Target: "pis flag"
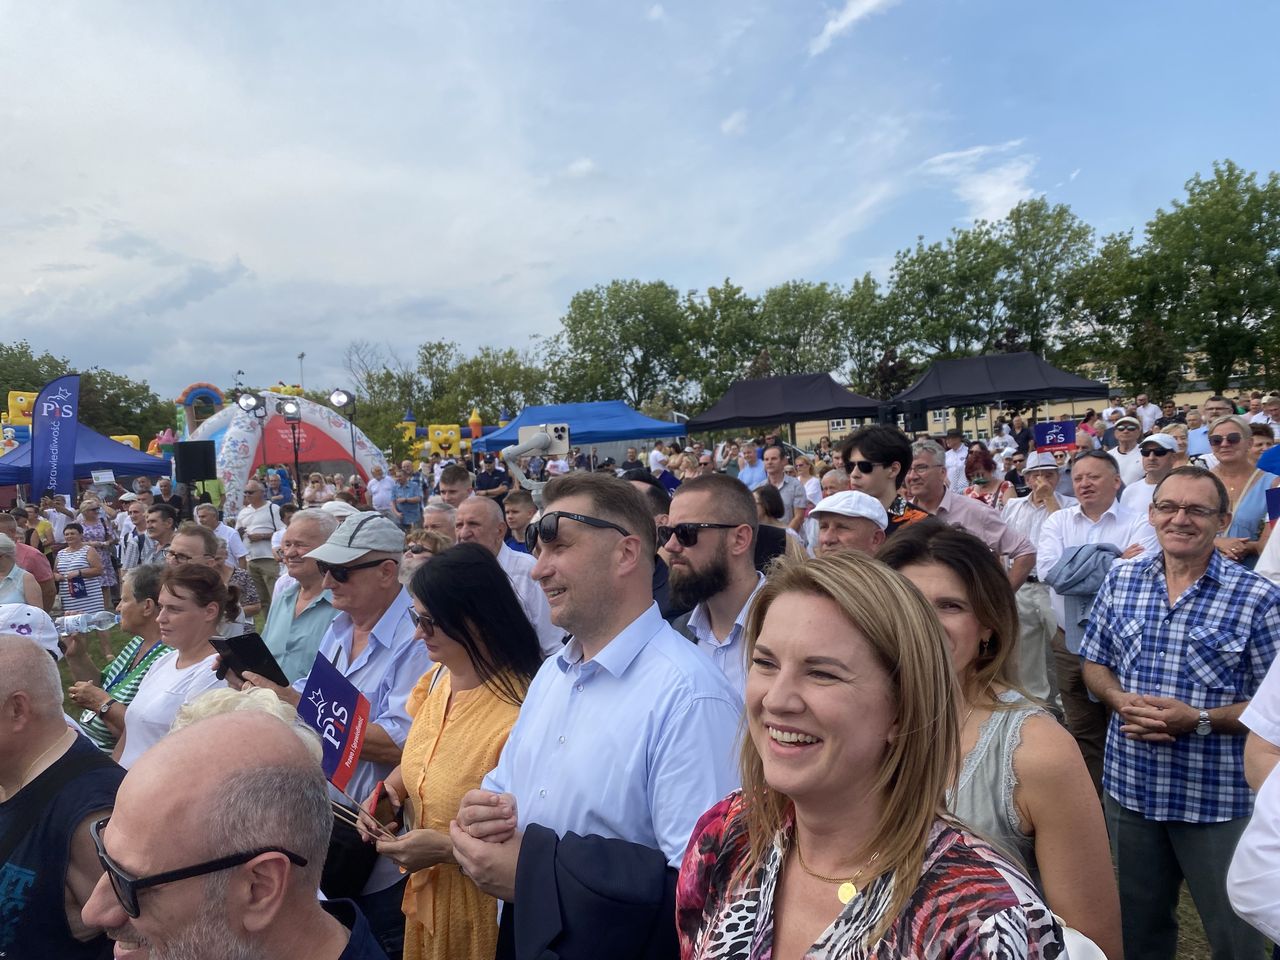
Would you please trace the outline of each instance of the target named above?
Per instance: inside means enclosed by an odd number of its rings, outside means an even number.
[[[45,385],[39,393],[32,412],[31,481],[32,499],[38,499],[48,490],[67,495],[69,504],[75,489],[75,460],[78,426],[80,379],[79,375],[68,375],[56,379]]]
[[[1035,449],[1039,452],[1074,451],[1076,435],[1076,423],[1072,421],[1060,421],[1058,422],[1035,423],[1034,428]]]
[[[306,682],[297,710],[300,719],[320,735],[323,751],[322,767],[327,778],[339,791],[344,791],[355,771],[367,727],[370,707],[369,702],[351,682],[322,655],[318,654]]]

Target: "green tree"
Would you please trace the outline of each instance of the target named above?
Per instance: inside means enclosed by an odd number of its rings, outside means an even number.
[[[665,388],[696,359],[696,348],[691,342],[678,291],[662,281],[614,280],[606,286],[598,286],[573,295],[558,334],[544,342],[544,361],[550,369],[554,395],[561,402],[621,399],[636,408]]]
[[[479,351],[458,361],[440,383],[442,392],[431,404],[431,415],[445,418],[437,422],[465,423],[473,407],[478,408],[485,424],[497,424],[501,410],[506,410],[513,416],[526,406],[545,402],[548,391],[545,372],[528,354],[509,348],[482,347]]]
[[[1146,253],[1155,289],[1170,324],[1192,350],[1201,353],[1210,388],[1216,392],[1224,391],[1238,363],[1254,360],[1262,332],[1270,327],[1280,308],[1280,174],[1273,172],[1262,182],[1229,160],[1214,164],[1214,175],[1206,180],[1198,175],[1186,182],[1187,198],[1174,201],[1170,210],[1158,210],[1146,228]],[[1269,339],[1269,349],[1274,349],[1274,333]]]
[[[680,412],[696,413],[717,402],[732,384],[743,378],[750,361],[760,353],[761,341],[758,320],[760,303],[726,278],[721,286],[708,288],[704,295],[692,290],[685,294],[682,305],[690,341],[696,351],[689,364],[688,374],[696,382],[690,387],[687,407]]]
[[[761,375],[774,376],[827,372],[845,366],[850,352],[850,317],[845,308],[844,295],[837,285],[804,281],[789,281],[766,290],[760,301],[758,321],[760,347],[768,350],[768,370]]]
[[[1006,250],[1006,260],[1000,280],[1000,296],[1006,310],[1010,334],[999,347],[1005,352],[1026,348],[1044,357],[1058,343],[1066,307],[1065,299],[1066,279],[1087,264],[1093,252],[1093,230],[1063,204],[1051,206],[1043,197],[1020,202],[998,226],[999,237]]]

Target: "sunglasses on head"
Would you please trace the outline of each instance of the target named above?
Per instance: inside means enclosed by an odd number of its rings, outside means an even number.
[[[847,472],[851,472],[856,469],[860,474],[869,475],[876,466],[885,466],[885,464],[881,464],[867,460],[847,460],[843,463]]]
[[[396,562],[385,558],[366,561],[361,563],[342,565],[328,563],[317,559],[315,563],[322,576],[329,575],[338,583],[342,584],[347,582],[353,571],[375,567],[385,562]]]
[[[543,515],[537,522],[527,525],[525,532],[525,548],[532,553],[539,542],[550,543],[557,539],[559,522],[562,518],[576,521],[596,528],[616,530],[625,537],[632,535],[623,527],[610,521],[570,512],[554,511]]]
[[[689,548],[694,547],[698,541],[699,531],[703,529],[732,529],[739,525],[731,524],[703,522],[695,523],[688,522],[667,526],[659,526],[657,529],[658,545],[666,544],[673,536],[682,547]]]
[[[114,892],[122,908],[130,918],[137,919],[140,915],[138,892],[143,889],[218,872],[244,864],[266,853],[279,853],[284,855],[294,864],[300,867],[307,866],[308,860],[282,847],[264,847],[215,859],[191,866],[138,878],[123,870],[106,853],[101,834],[109,821],[109,816],[91,825],[91,836],[94,843],[99,861],[110,880]]]
[[[1233,445],[1240,443],[1244,437],[1238,431],[1224,435],[1213,435],[1208,438],[1209,444],[1216,447],[1224,444]]]

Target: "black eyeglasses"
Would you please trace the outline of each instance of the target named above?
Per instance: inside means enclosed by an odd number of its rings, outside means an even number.
[[[887,466],[886,464],[882,464],[867,460],[845,460],[844,465],[846,472],[851,472],[856,469],[860,473],[866,475],[870,474],[876,466]]]
[[[315,563],[322,576],[331,575],[336,583],[345,584],[353,571],[375,567],[385,562],[397,562],[388,558],[383,558],[355,564],[341,565],[331,564],[317,559]]]
[[[1160,447],[1153,448],[1141,449],[1141,457],[1152,456],[1161,458],[1170,455],[1173,451]]]
[[[91,833],[99,860],[109,878],[113,889],[121,906],[129,917],[135,919],[139,917],[138,892],[143,889],[218,872],[244,864],[266,853],[279,853],[285,855],[295,866],[306,867],[308,860],[282,847],[265,847],[231,855],[184,868],[160,873],[145,877],[135,877],[121,869],[106,853],[101,834],[110,819],[108,816],[91,825]]]
[[[701,522],[697,523],[687,522],[669,526],[659,526],[657,529],[658,545],[666,544],[673,536],[682,547],[689,548],[694,547],[698,541],[699,531],[703,529],[734,529],[738,524],[732,524]]]
[[[1244,437],[1238,431],[1224,435],[1213,435],[1208,438],[1209,445],[1217,447],[1224,444],[1233,445],[1240,443]]]
[[[408,613],[412,624],[416,628],[423,625],[424,631],[428,637],[434,636],[434,629],[436,625],[435,619],[428,615],[420,614],[410,606]]]
[[[1156,513],[1163,516],[1174,516],[1181,511],[1185,511],[1189,517],[1200,519],[1207,519],[1222,515],[1218,510],[1204,506],[1181,504],[1172,501],[1162,500],[1151,503],[1151,509]]]
[[[191,556],[171,551],[166,555],[169,562],[175,564],[181,564],[194,562],[198,560],[211,558],[213,555],[205,554]]]
[[[570,512],[556,511],[543,515],[538,521],[527,525],[524,536],[526,549],[532,554],[540,539],[543,543],[552,543],[558,535],[559,522],[561,518],[570,519],[596,528],[616,530],[625,537],[631,536],[630,532],[621,526],[610,521]]]

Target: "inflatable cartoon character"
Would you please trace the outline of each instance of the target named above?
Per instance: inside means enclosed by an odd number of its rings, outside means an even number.
[[[32,416],[38,392],[9,391],[7,399],[8,403],[8,418],[10,423],[15,426],[31,426]]]
[[[2,430],[2,442],[0,442],[0,447],[6,452],[16,448],[18,445],[15,428],[6,424]]]
[[[437,453],[444,457],[453,457],[465,455],[463,444],[461,427],[457,424],[449,425],[433,424],[428,426],[428,453]]]
[[[135,450],[140,450],[140,437],[137,435],[114,435],[109,438],[130,447]]]

